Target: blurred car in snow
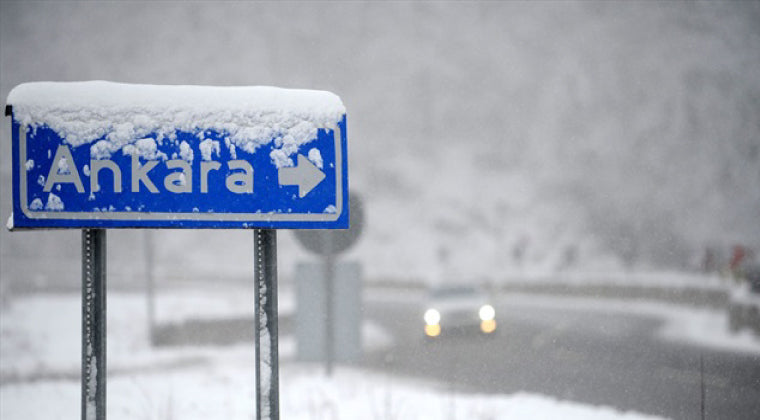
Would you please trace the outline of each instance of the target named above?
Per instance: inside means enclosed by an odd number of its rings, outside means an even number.
[[[737,331],[743,328],[751,328],[756,334],[760,335],[760,265],[756,265],[744,268],[742,277],[744,281],[732,291],[729,300],[729,326],[732,331]]]
[[[486,294],[478,288],[470,285],[447,285],[432,288],[429,292],[425,306],[425,311],[423,315],[424,325],[424,332],[426,337],[433,338],[457,332],[478,332],[485,335],[493,334],[496,330],[496,313]]]

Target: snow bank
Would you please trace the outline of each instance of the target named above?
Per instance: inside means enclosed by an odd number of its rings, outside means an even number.
[[[327,378],[311,369],[286,365],[281,372],[289,380],[281,383],[280,406],[281,417],[293,420],[323,418],[362,419],[389,418],[422,419],[467,418],[509,419],[628,420],[661,418],[633,412],[622,412],[609,407],[596,407],[523,392],[499,396],[453,394],[437,390],[423,384],[396,380],[358,370],[338,369],[332,378]],[[112,419],[157,418],[179,418],[185,420],[216,418],[233,419],[248,419],[254,416],[253,400],[254,390],[250,371],[229,363],[221,363],[211,369],[207,366],[152,374],[147,373],[112,377],[109,382],[108,417]],[[0,397],[4,402],[0,407],[0,417],[10,419],[76,418],[78,414],[79,384],[75,381],[47,381],[16,384],[0,388]],[[38,404],[43,397],[46,404]]]
[[[339,369],[334,377],[326,378],[318,374],[305,375],[303,371],[296,375],[285,372],[290,381],[282,396],[283,412],[287,417],[296,419],[329,418],[369,419],[384,418],[425,419],[521,419],[525,420],[540,419],[594,420],[611,419],[655,419],[660,417],[620,411],[610,407],[587,405],[524,392],[506,395],[463,394],[442,390],[425,383],[407,380],[392,379],[386,376],[350,369]]]
[[[324,91],[287,89],[261,86],[236,87],[186,86],[170,86],[125,84],[102,81],[82,82],[41,82],[20,84],[8,94],[7,103],[13,106],[14,120],[32,127],[48,126],[61,135],[67,143],[75,147],[96,142],[93,146],[100,156],[117,151],[138,140],[154,134],[159,142],[166,138],[174,140],[177,131],[196,133],[201,141],[207,129],[226,134],[231,144],[251,153],[260,145],[273,141],[284,149],[293,149],[315,138],[318,129],[334,129],[345,113],[345,107],[338,96]]]

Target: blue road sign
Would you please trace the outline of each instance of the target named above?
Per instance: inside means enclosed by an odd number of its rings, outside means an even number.
[[[174,130],[167,130],[165,120],[159,131],[135,133],[134,138],[115,137],[119,121],[97,127],[107,127],[85,141],[72,135],[71,128],[83,125],[64,125],[51,118],[51,122],[30,120],[31,112],[19,117],[9,96],[10,113],[12,117],[13,228],[254,228],[323,229],[348,227],[348,185],[346,119],[344,114],[331,127],[318,127],[310,132],[311,138],[288,144],[281,133],[272,135],[271,141],[259,141],[252,146],[234,142],[223,121],[216,120],[205,128],[178,124]],[[259,133],[268,131],[254,125],[245,128]],[[80,112],[74,108],[69,114]],[[227,114],[218,112],[214,116]]]

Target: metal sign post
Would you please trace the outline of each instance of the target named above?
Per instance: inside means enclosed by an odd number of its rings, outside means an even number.
[[[325,338],[326,376],[331,377],[333,369],[335,346],[334,347],[335,331],[334,306],[334,292],[335,253],[329,251],[324,258],[326,293],[325,311],[326,315],[325,328]],[[332,250],[332,238],[328,233],[322,232],[326,249]]]
[[[276,230],[268,229],[256,229],[254,233],[255,283],[255,299],[256,303],[255,324],[256,420],[266,419],[279,420],[278,321],[277,300],[277,266],[276,243]]]
[[[154,260],[153,231],[145,229],[143,233],[144,245],[145,268],[146,286],[146,306],[148,325],[149,338],[151,345],[155,345],[156,339],[155,300]]]
[[[82,301],[82,334],[81,419],[86,420],[106,420],[106,263],[106,231],[102,229],[83,229],[82,234],[82,270],[83,290]]]

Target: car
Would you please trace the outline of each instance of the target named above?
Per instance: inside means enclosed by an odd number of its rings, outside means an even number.
[[[430,289],[425,305],[423,316],[425,336],[431,339],[452,333],[463,332],[474,332],[484,335],[490,335],[495,333],[497,327],[495,310],[488,298],[487,294],[477,287],[469,285],[444,285]]]
[[[746,267],[742,272],[742,283],[733,289],[729,298],[729,325],[731,330],[735,332],[743,328],[748,328],[754,331],[755,334],[760,335],[760,265]]]

